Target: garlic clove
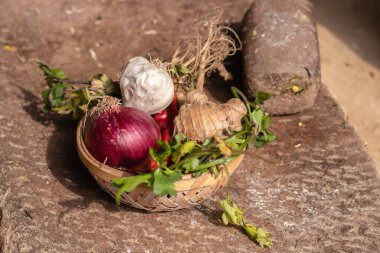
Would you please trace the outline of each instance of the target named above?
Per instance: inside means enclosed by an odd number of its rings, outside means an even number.
[[[120,85],[123,101],[123,105],[140,109],[150,114],[154,114],[159,112],[169,106],[174,96],[174,85],[170,76],[165,70],[158,67],[143,57],[132,57],[123,68],[120,80]]]

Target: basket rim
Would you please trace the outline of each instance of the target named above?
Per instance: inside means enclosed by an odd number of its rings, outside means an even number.
[[[99,161],[94,158],[87,149],[84,142],[83,137],[83,131],[85,120],[85,115],[80,121],[77,128],[76,132],[76,136],[77,150],[79,155],[82,162],[92,175],[100,178],[107,181],[111,181],[117,178],[136,175],[131,173],[114,168]],[[193,181],[203,178],[210,178],[208,179],[210,186],[217,177],[213,176],[210,172],[207,172],[198,177],[194,177],[190,174],[183,174],[182,179],[174,183],[176,190],[179,191],[184,190],[188,185],[192,185]],[[226,165],[229,174],[232,175],[232,174],[240,164],[244,158],[244,154],[241,154],[234,159],[228,163]]]

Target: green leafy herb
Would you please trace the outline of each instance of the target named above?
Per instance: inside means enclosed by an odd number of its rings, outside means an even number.
[[[197,167],[199,166],[200,162],[200,160],[199,159],[194,157],[195,158],[190,159],[188,162],[183,165],[182,165],[185,170],[185,173],[190,173],[196,171],[197,171]]]
[[[169,175],[165,174],[163,170],[161,169],[156,169],[154,173],[154,177],[153,190],[156,195],[161,196],[169,195],[171,196],[175,196],[177,192],[176,191],[174,186],[174,182],[178,181],[182,178],[182,174],[178,172],[175,172]]]
[[[40,62],[38,62],[39,67],[40,69],[43,73],[48,86],[51,87],[55,84],[58,83],[60,83],[60,81],[65,79],[67,78],[63,71],[59,69],[52,69],[47,66],[47,65]]]
[[[232,151],[230,147],[229,147],[227,143],[220,138],[216,138],[217,142],[218,142],[218,146],[219,150],[221,153],[222,154],[226,157],[230,157],[232,155]]]
[[[245,224],[243,227],[246,232],[252,240],[256,241],[260,246],[260,247],[264,247],[271,248],[272,246],[272,241],[269,233],[265,230],[258,227],[254,225],[249,224]]]
[[[166,164],[168,159],[172,154],[172,149],[168,142],[164,142],[160,140],[156,142],[158,146],[159,147],[157,151],[153,148],[150,148],[150,156],[162,167],[166,167]]]
[[[267,231],[256,226],[251,224],[246,224],[244,220],[244,214],[241,208],[240,208],[234,203],[232,201],[228,195],[225,200],[218,201],[224,212],[221,217],[222,220],[225,225],[232,224],[243,228],[245,232],[249,235],[249,237],[257,243],[262,247],[266,247],[271,248],[272,246],[272,241],[270,235]]]
[[[130,176],[121,178],[114,179],[112,182],[113,186],[119,189],[115,196],[115,198],[117,205],[120,205],[120,201],[121,195],[125,192],[130,192],[134,190],[137,186],[144,183],[148,186],[152,187],[152,183],[153,175],[150,173],[146,174],[142,174],[134,176]]]
[[[193,150],[197,143],[194,141],[187,141],[178,148],[177,148],[173,154],[172,159],[173,162],[176,163],[181,159],[181,157],[189,153]]]
[[[268,115],[263,112],[258,105],[264,101],[270,98],[270,94],[263,92],[258,92],[255,101],[253,105],[252,105],[241,91],[234,87],[230,88],[236,98],[240,98],[245,104],[247,108],[248,113],[243,120],[243,129],[249,132],[248,137],[252,140],[255,147],[259,148],[263,146],[269,142],[275,140],[275,137],[268,129],[270,123],[270,119]],[[247,142],[243,143],[244,147],[249,144]],[[250,137],[253,136],[253,138]]]
[[[271,97],[271,94],[264,92],[259,92],[261,91],[257,92],[256,96],[255,97],[255,105],[259,105],[266,101],[267,99],[268,101]]]
[[[259,127],[259,132],[262,128],[262,123],[264,115],[264,112],[261,110],[257,109],[255,110],[251,113],[251,117],[254,123]]]
[[[87,107],[90,102],[95,99],[107,95],[116,95],[120,93],[120,89],[118,83],[112,81],[112,79],[103,74],[97,74],[89,81],[81,81],[69,80],[62,70],[50,68],[46,64],[38,63],[41,71],[43,72],[48,88],[41,93],[44,106],[42,110],[45,114],[50,111],[54,111],[60,114],[72,114],[74,119],[80,119],[87,110]],[[77,86],[73,84],[82,84],[82,86]]]

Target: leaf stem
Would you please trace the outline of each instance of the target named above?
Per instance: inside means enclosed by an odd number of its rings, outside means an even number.
[[[199,170],[205,169],[210,167],[222,164],[229,162],[234,159],[236,158],[236,156],[232,156],[230,157],[226,157],[222,158],[206,163],[200,165],[196,168]]]
[[[83,81],[85,80],[78,80],[62,79],[52,79],[55,81],[64,83],[73,84],[84,84],[88,85],[92,83],[91,82],[90,80]]]

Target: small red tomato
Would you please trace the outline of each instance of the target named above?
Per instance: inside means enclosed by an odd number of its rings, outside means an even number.
[[[161,130],[161,140],[170,143],[171,139],[171,126],[170,128],[166,128]]]
[[[165,109],[159,113],[153,115],[154,120],[155,120],[158,125],[160,129],[164,129],[168,127],[170,124],[170,118],[167,110]]]
[[[158,162],[156,161],[150,156],[149,158],[148,165],[148,169],[152,172],[156,170],[159,166]]]

